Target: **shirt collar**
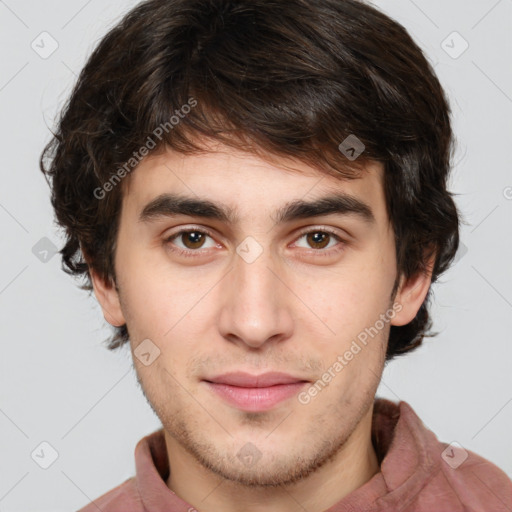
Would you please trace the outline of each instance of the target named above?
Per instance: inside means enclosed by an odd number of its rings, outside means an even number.
[[[375,398],[372,423],[372,441],[380,466],[380,471],[361,487],[355,490],[325,512],[346,512],[367,507],[378,499],[385,497],[398,503],[413,497],[420,491],[429,475],[433,473],[439,464],[439,458],[431,457],[438,445],[437,437],[427,429],[408,403],[404,401],[397,403],[381,398]],[[141,439],[135,448],[136,484],[145,509],[155,512],[188,512],[191,506],[173,493],[166,484],[169,474],[169,465],[163,428]]]

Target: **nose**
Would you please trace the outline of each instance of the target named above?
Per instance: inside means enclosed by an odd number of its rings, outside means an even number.
[[[233,261],[234,268],[223,279],[219,297],[221,296],[219,329],[222,336],[229,341],[256,349],[270,342],[274,343],[285,340],[291,336],[294,324],[291,310],[293,294],[288,287],[285,276],[279,266],[273,264],[273,260],[268,251],[264,251],[258,258],[250,263],[237,254]]]

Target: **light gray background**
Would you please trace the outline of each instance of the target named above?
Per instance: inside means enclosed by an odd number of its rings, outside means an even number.
[[[137,1],[61,0],[0,0],[0,115],[1,165],[0,211],[1,234],[0,299],[2,352],[0,364],[0,511],[61,511],[78,509],[134,474],[133,450],[138,439],[160,427],[137,385],[128,349],[112,354],[100,343],[109,332],[97,303],[60,269],[60,255],[50,256],[45,264],[31,250],[45,236],[60,248],[61,241],[54,225],[48,187],[38,169],[38,159],[58,111],[68,95],[78,73],[96,43]],[[434,287],[434,328],[442,333],[412,354],[394,361],[385,370],[378,395],[394,400],[405,399],[442,441],[454,441],[494,462],[512,477],[512,378],[511,374],[512,264],[512,193],[511,150],[512,78],[511,63],[512,0],[421,0],[385,1],[375,4],[406,26],[428,55],[450,97],[458,143],[451,189],[457,194],[457,202],[468,223],[461,231],[464,247],[455,266]],[[46,440],[58,453],[58,459],[45,471],[30,456]],[[31,48],[32,41],[49,50],[51,40],[40,35],[45,30],[58,42],[58,49],[45,60]],[[468,42],[469,48],[455,59],[464,44],[454,31]]]

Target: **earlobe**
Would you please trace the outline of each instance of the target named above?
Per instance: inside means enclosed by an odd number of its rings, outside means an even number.
[[[106,283],[94,270],[90,269],[89,270],[95,295],[102,309],[105,320],[113,326],[121,326],[126,323],[124,317],[121,306],[118,293],[113,283]]]
[[[431,284],[433,264],[433,259],[430,259],[426,272],[419,272],[405,281],[401,277],[399,288],[394,301],[396,304],[400,304],[401,308],[392,320],[390,325],[401,326],[410,323],[415,317],[426,297]]]

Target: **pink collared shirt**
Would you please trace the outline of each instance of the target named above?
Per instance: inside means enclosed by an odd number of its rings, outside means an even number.
[[[427,429],[408,403],[403,401],[397,403],[376,397],[373,413],[372,440],[381,470],[363,485],[323,512],[512,512],[512,480],[498,467],[475,453],[440,442],[433,432]],[[169,466],[163,430],[161,429],[141,439],[135,449],[136,475],[82,508],[79,512],[181,512],[195,510],[192,505],[179,498],[165,485],[169,474]]]

